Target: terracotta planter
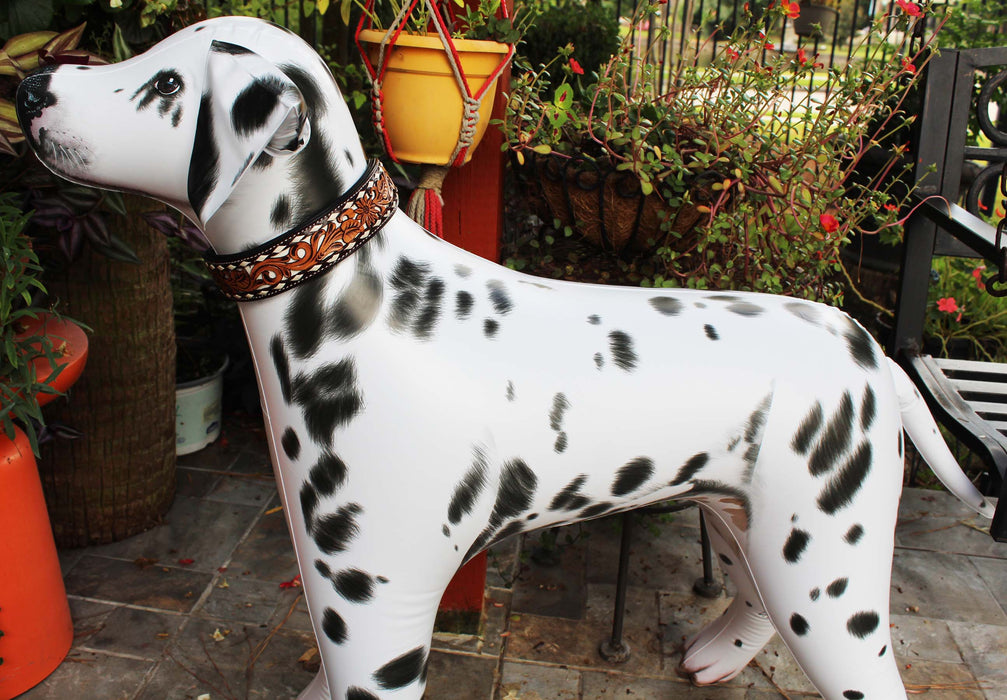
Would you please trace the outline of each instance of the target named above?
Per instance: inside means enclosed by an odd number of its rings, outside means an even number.
[[[383,111],[384,127],[398,160],[413,163],[448,165],[458,142],[464,111],[463,97],[451,68],[444,45],[437,34],[417,35],[403,33],[397,39],[388,58],[388,67],[383,79]],[[506,44],[490,41],[454,40],[471,94],[479,91],[503,59],[509,48]],[[493,107],[495,89],[492,84],[487,90],[478,110],[479,117],[471,146],[466,154],[467,163],[488,127]],[[386,32],[375,30],[361,30],[359,39],[370,60],[379,69],[379,45]]]

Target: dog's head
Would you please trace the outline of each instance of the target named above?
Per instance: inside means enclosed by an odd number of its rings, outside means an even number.
[[[105,66],[62,66],[44,69],[26,78],[18,90],[17,111],[27,141],[45,165],[61,176],[83,184],[144,194],[174,206],[202,226],[215,214],[250,169],[266,169],[302,153],[312,138],[312,112],[325,112],[334,94],[342,110],[346,110],[325,65],[305,43],[283,28],[250,18],[222,18],[203,22],[178,32],[143,54],[122,63]],[[352,128],[349,136],[358,143]]]

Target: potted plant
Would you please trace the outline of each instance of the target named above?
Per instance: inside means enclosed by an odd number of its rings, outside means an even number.
[[[73,629],[60,568],[35,459],[38,449],[37,425],[42,423],[40,406],[69,387],[81,373],[87,356],[87,340],[80,328],[36,305],[34,298],[46,290],[39,278],[42,268],[23,230],[29,218],[16,207],[11,193],[0,196],[0,410],[0,530],[6,534],[0,541],[0,556],[5,574],[0,577],[0,697],[14,697],[37,684],[59,665],[71,646]]]
[[[375,118],[390,156],[399,161],[444,166],[467,163],[487,128],[493,107],[496,82],[510,59],[521,34],[521,23],[511,20],[501,0],[478,0],[477,4],[464,5],[446,0],[415,0],[410,4],[391,2],[384,15],[371,3],[365,4],[356,37],[374,86],[372,95]],[[530,15],[524,12],[522,21],[526,23]]]
[[[799,4],[799,13],[792,18],[792,25],[795,33],[800,37],[820,38],[831,36],[834,30],[839,11],[829,0],[802,0]]]
[[[543,70],[525,72],[516,79],[508,99],[504,132],[519,164],[534,161],[563,186],[560,197],[547,197],[561,229],[571,238],[592,211],[596,219],[625,211],[629,224],[588,224],[582,234],[618,252],[642,273],[641,284],[764,291],[838,302],[841,296],[839,249],[848,234],[870,218],[878,229],[895,223],[901,202],[880,180],[852,183],[853,169],[874,142],[910,119],[898,109],[926,54],[899,55],[897,40],[914,20],[906,15],[891,23],[878,22],[853,53],[862,58],[822,75],[817,57],[802,49],[787,53],[769,41],[783,19],[800,12],[796,3],[781,3],[756,16],[748,12],[727,40],[711,40],[674,66],[669,77],[649,60],[649,51],[666,39],[657,27],[653,44],[638,46],[642,32],[630,33],[617,53],[594,77],[579,73],[574,47],[567,47]],[[656,14],[656,4],[635,18],[636,23]],[[593,199],[586,204],[576,202],[585,189]],[[567,276],[563,266],[553,266],[553,276]]]

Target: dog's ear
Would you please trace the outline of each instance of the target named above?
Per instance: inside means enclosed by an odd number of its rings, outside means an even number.
[[[242,176],[263,153],[280,157],[291,155],[301,150],[310,138],[310,128],[303,96],[294,83],[276,66],[248,49],[222,41],[213,41],[207,57],[206,75],[188,174],[188,196],[193,209],[204,224],[220,208]]]

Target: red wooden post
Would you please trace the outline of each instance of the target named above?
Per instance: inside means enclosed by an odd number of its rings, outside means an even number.
[[[495,262],[500,260],[500,244],[503,222],[503,198],[504,154],[501,150],[503,135],[498,127],[491,125],[469,163],[450,172],[443,185],[443,226],[444,240]],[[452,580],[441,601],[440,609],[454,611],[481,611],[486,578],[487,557],[484,551],[460,569]],[[502,90],[509,84],[510,72],[509,67],[498,81],[492,119],[502,119],[504,112]]]

